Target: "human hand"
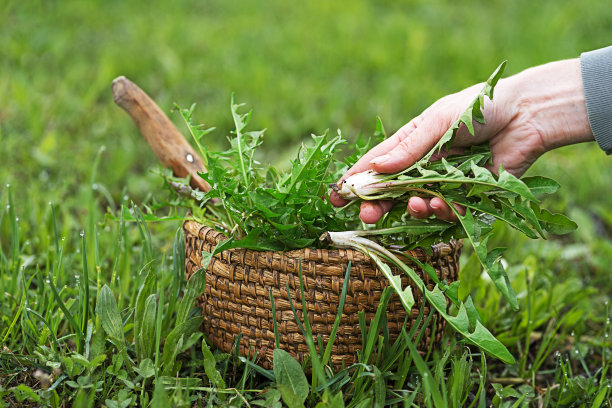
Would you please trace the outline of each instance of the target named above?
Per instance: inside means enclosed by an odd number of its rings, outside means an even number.
[[[594,140],[587,117],[579,59],[555,62],[529,69],[511,77],[499,81],[495,90],[494,102],[485,98],[483,109],[486,125],[474,122],[475,137],[462,124],[451,147],[451,152],[489,141],[492,154],[492,164],[488,167],[496,174],[501,164],[507,172],[519,177],[545,152],[554,148],[575,143]],[[353,174],[371,169],[380,173],[395,173],[408,167],[425,155],[436,143],[480,91],[482,84],[478,84],[440,99],[390,137],[369,151],[342,177],[340,182]],[[457,219],[455,213],[440,198],[411,197],[408,203],[408,211],[414,218],[427,218],[433,215],[444,220],[453,221]],[[365,201],[361,203],[360,216],[365,223],[374,223],[393,207],[393,201]],[[330,197],[331,203],[336,206],[343,206],[349,203],[332,190]]]

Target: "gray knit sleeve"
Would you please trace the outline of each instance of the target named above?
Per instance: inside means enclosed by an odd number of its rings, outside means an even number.
[[[596,141],[603,150],[608,154],[612,154],[612,46],[588,52],[582,53],[580,58],[582,78],[584,87],[585,97],[588,116],[592,131]]]

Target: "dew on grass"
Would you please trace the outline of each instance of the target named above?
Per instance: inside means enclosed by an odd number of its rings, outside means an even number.
[[[10,184],[8,182],[6,185],[7,188],[10,188]]]
[[[17,222],[21,221],[20,220],[19,217],[16,217],[15,220]]]
[[[84,237],[85,234],[84,231],[81,231],[80,234],[81,237]]]

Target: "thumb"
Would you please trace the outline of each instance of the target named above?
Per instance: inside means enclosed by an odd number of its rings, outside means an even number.
[[[412,165],[426,154],[436,143],[443,135],[449,126],[446,119],[440,112],[428,115],[416,124],[416,128],[408,129],[408,124],[399,129],[393,137],[397,136],[402,141],[391,150],[385,154],[377,157],[370,161],[371,168],[375,171],[381,173],[393,173],[398,172]]]

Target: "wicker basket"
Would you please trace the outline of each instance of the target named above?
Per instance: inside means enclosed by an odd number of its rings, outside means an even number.
[[[274,344],[274,334],[271,303],[269,292],[271,288],[274,297],[280,342],[282,348],[301,361],[310,353],[291,309],[286,288],[289,282],[291,297],[298,310],[298,317],[302,320],[298,269],[301,258],[308,316],[315,336],[320,335],[325,343],[328,339],[336,316],[348,260],[352,263],[350,280],[342,317],[332,350],[331,363],[337,367],[354,363],[362,343],[357,311],[364,310],[367,323],[374,317],[383,289],[389,285],[384,277],[367,257],[358,251],[339,249],[305,249],[282,252],[267,252],[242,249],[225,250],[212,260],[206,272],[206,290],[197,303],[204,315],[203,330],[215,346],[226,353],[232,351],[237,336],[241,333],[240,350],[241,355],[258,355],[258,364],[271,369]],[[186,247],[186,271],[188,278],[201,267],[202,251],[211,252],[220,240],[227,239],[223,234],[193,221],[187,221],[183,224]],[[461,243],[453,241],[449,244],[439,244],[433,247],[433,255],[429,256],[422,250],[412,251],[411,255],[423,262],[433,265],[439,277],[450,282],[457,280]],[[407,314],[396,294],[389,301],[387,315],[390,338],[395,341]],[[446,322],[438,316],[434,328],[428,327],[417,348],[421,351],[439,343]],[[414,290],[415,304],[407,321],[407,329],[417,317],[422,304],[422,294]],[[428,275],[412,265],[431,290],[434,284]],[[432,312],[427,304],[424,309],[425,316]],[[409,284],[406,277],[402,284]]]
[[[314,335],[327,341],[336,315],[348,260],[352,262],[351,276],[341,322],[332,350],[332,365],[337,366],[354,363],[362,342],[357,312],[363,310],[368,323],[374,316],[383,290],[389,283],[367,257],[354,250],[322,250],[306,249],[284,252],[262,252],[240,249],[226,250],[214,258],[206,272],[206,290],[197,303],[202,308],[204,318],[203,329],[215,346],[228,353],[232,348],[237,337],[241,333],[240,352],[244,355],[258,355],[263,366],[270,369],[274,344],[274,335],[269,291],[274,295],[281,347],[301,361],[309,352],[290,307],[289,296],[299,305],[300,299],[298,264],[302,260],[306,304]],[[211,186],[198,175],[206,171],[203,162],[187,141],[150,97],[135,84],[122,76],[113,80],[113,98],[132,118],[147,142],[164,165],[173,169],[173,173],[179,177],[189,176],[191,187],[209,192]],[[193,221],[188,221],[183,224],[186,243],[186,272],[189,277],[201,267],[203,250],[210,252],[225,236]],[[411,255],[423,262],[433,265],[439,277],[451,282],[457,279],[460,242],[434,246],[431,258],[422,251],[413,251]],[[390,340],[396,339],[407,315],[396,295],[389,301],[387,315]],[[437,317],[435,327],[425,329],[425,335],[417,348],[424,351],[432,342],[436,345],[440,340],[445,322]],[[407,321],[408,326],[413,325],[422,304],[420,291],[414,291],[415,304]],[[433,283],[427,274],[415,267],[428,287],[433,289]],[[409,284],[408,278],[403,278],[403,285]],[[424,313],[430,314],[429,307],[425,306]],[[288,282],[290,287],[290,293],[285,289]],[[300,309],[297,317],[302,319]]]

